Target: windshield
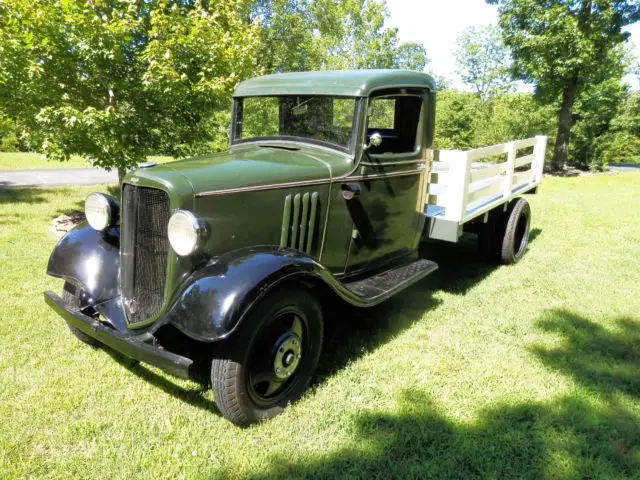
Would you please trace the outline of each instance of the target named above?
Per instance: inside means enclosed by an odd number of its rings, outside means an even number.
[[[285,137],[300,138],[314,142],[327,143],[349,150],[354,135],[356,102],[356,98],[321,96],[273,96],[236,98],[234,126],[234,142],[248,141],[254,139],[273,139]]]

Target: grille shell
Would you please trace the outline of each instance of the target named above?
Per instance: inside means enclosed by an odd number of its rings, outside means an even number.
[[[121,210],[121,290],[126,316],[130,326],[146,322],[158,314],[164,304],[164,293],[169,251],[169,245],[167,229],[170,213],[169,199],[167,193],[159,189],[125,184],[123,188],[123,198]]]

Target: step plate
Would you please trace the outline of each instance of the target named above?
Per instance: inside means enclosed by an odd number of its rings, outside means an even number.
[[[411,263],[398,267],[364,279],[344,284],[345,287],[353,293],[361,297],[371,300],[381,296],[389,296],[400,291],[433,272],[438,268],[437,263],[425,259],[421,259]]]

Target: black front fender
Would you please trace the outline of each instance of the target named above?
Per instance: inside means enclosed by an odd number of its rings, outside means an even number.
[[[119,265],[120,261],[119,246],[119,228],[111,228],[104,232],[98,232],[86,223],[82,223],[65,235],[57,244],[50,256],[47,271],[48,275],[64,279],[81,287],[88,294],[87,303],[92,304],[99,303],[113,298],[119,295]]]
[[[292,278],[314,278],[322,281],[347,302],[360,306],[369,306],[361,298],[348,290],[325,268],[313,259],[297,251],[275,247],[258,247],[238,250],[225,254],[191,276],[185,281],[186,286],[172,303],[161,323],[169,323],[190,337],[202,341],[212,341],[224,339],[234,331],[251,308],[271,289],[283,281]]]

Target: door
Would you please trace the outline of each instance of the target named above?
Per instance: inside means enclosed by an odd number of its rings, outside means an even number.
[[[426,191],[427,136],[423,128],[429,121],[426,105],[430,98],[425,90],[404,89],[383,91],[371,97],[368,103],[364,144],[368,143],[373,134],[378,133],[382,140],[378,146],[372,145],[361,153],[360,171],[345,180],[341,187],[346,192],[347,206],[353,222],[352,238],[345,273],[349,274],[364,273],[369,270],[379,268],[416,252],[424,222],[423,208]]]

